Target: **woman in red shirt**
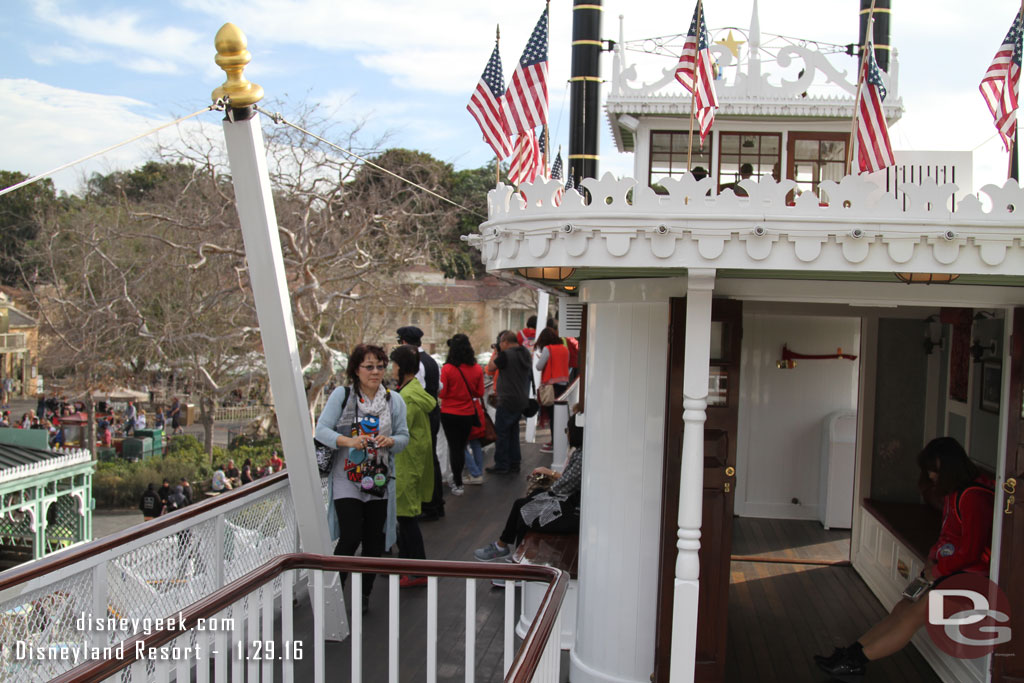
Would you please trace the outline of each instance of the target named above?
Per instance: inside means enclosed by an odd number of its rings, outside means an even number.
[[[569,350],[562,342],[553,328],[547,326],[538,336],[535,347],[537,353],[536,368],[542,372],[540,386],[552,385],[556,397],[564,393],[568,385],[569,377]],[[548,425],[552,425],[553,411],[553,405],[542,406],[541,412],[543,419]],[[551,452],[553,443],[547,442],[540,447],[541,452]]]
[[[475,354],[468,337],[460,333],[448,340],[449,352],[441,371],[440,380],[443,387],[439,393],[441,404],[441,421],[449,448],[449,457],[453,476],[452,495],[463,495],[462,471],[465,464],[465,454],[469,433],[477,420],[477,415],[474,400],[482,397],[484,393],[483,370],[476,361]]]
[[[922,483],[943,497],[943,519],[938,539],[929,551],[928,564],[922,572],[922,578],[930,583],[929,591],[951,576],[964,573],[975,573],[988,576],[990,558],[994,500],[993,482],[979,472],[957,440],[951,437],[940,437],[929,442],[918,456]],[[929,600],[925,594],[914,600],[903,598],[888,616],[846,648],[837,648],[830,657],[814,656],[818,666],[833,677],[864,676],[867,662],[888,656],[902,649],[926,622]]]

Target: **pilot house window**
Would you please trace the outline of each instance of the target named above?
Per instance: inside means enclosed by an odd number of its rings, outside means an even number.
[[[687,165],[688,153],[690,158],[690,167],[694,169],[695,175],[699,176],[702,170],[705,177],[710,169],[712,135],[708,135],[701,145],[699,135],[696,131],[693,138],[693,149],[689,150],[689,133],[685,131],[652,131],[651,136],[651,152],[648,183],[658,194],[667,194],[667,191],[656,182],[665,177],[680,177],[689,171]]]
[[[794,133],[789,134],[789,171],[787,176],[797,182],[799,192],[810,191],[817,193],[820,182],[824,180],[838,181],[844,176],[846,147],[849,136],[843,133]],[[818,195],[821,202],[827,202],[827,198],[823,193]]]
[[[765,134],[721,132],[720,137],[720,148],[718,185],[720,189],[727,185],[731,187],[745,177],[749,177],[755,180],[771,177],[779,178],[779,170],[781,146],[781,135],[776,133]]]

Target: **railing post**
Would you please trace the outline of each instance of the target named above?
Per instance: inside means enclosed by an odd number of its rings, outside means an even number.
[[[92,612],[93,618],[102,619],[107,617],[108,603],[107,561],[103,561],[92,568]],[[94,647],[102,648],[107,645],[107,632],[96,629],[90,629],[90,639]]]
[[[215,547],[213,550],[214,556],[216,575],[215,585],[217,589],[222,588],[226,583],[226,546],[227,542],[225,517],[224,513],[218,513],[215,519],[215,531],[214,535]]]

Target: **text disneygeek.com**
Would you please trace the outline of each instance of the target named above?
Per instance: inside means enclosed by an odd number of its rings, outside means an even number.
[[[91,614],[83,613],[75,620],[75,628],[83,634],[82,641],[43,645],[30,641],[16,641],[13,648],[5,647],[5,658],[13,654],[16,661],[36,660],[67,661],[77,664],[93,660],[121,660],[125,659],[167,661],[199,660],[222,654],[201,644],[186,646],[164,645],[152,648],[143,640],[129,644],[127,650],[124,643],[97,647],[95,636],[89,637],[87,633],[113,633],[123,637],[139,634],[148,635],[155,633],[197,631],[214,631],[229,632],[235,629],[235,621],[231,618],[219,618],[199,619],[187,624],[180,611],[177,617],[146,619],[93,618]],[[302,659],[302,641],[285,642],[280,648],[274,641],[254,641],[250,643],[232,643],[228,652],[223,653],[243,659]]]

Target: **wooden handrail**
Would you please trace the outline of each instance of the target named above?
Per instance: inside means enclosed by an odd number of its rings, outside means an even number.
[[[200,515],[262,490],[284,480],[287,476],[287,469],[256,480],[239,488],[170,513],[46,558],[0,573],[0,592],[104,552],[155,533],[180,522]]]
[[[504,680],[508,683],[527,683],[535,672],[554,627],[558,612],[568,588],[569,580],[565,572],[551,567],[513,564],[400,559],[326,556],[304,553],[294,553],[279,556],[181,611],[181,623],[187,624],[210,618],[288,570],[301,569],[387,574],[400,574],[472,578],[543,581],[549,584],[538,609],[539,618],[534,620]],[[165,645],[181,635],[182,630],[175,628],[136,635],[122,642],[124,659],[95,660],[84,663],[51,680],[56,683],[89,683],[102,681],[135,663],[136,643],[142,643],[141,650]]]

